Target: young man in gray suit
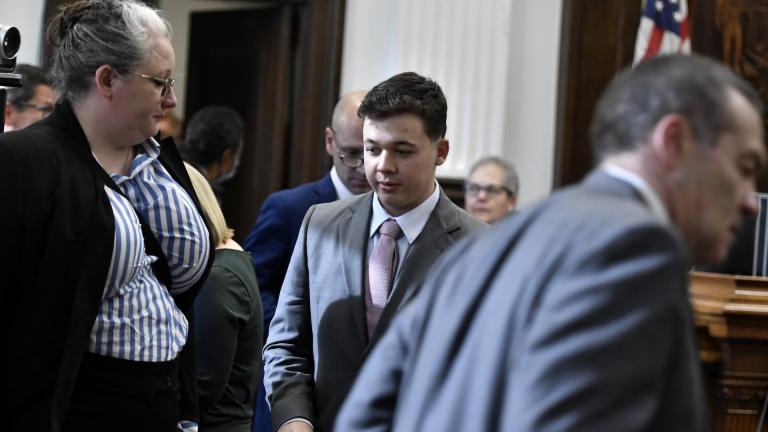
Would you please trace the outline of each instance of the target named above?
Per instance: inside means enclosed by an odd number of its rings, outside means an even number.
[[[413,73],[401,73],[377,85],[364,97],[358,112],[363,121],[365,174],[374,191],[357,197],[311,207],[305,216],[282,288],[264,352],[265,368],[265,385],[272,410],[273,424],[281,431],[331,431],[339,407],[348,392],[368,350],[374,345],[400,307],[412,296],[433,262],[454,242],[484,225],[450,202],[435,181],[435,168],[445,162],[450,145],[445,138],[447,106],[444,94],[436,82]]]
[[[687,274],[693,264],[717,262],[724,257],[743,214],[755,213],[755,179],[765,163],[760,97],[750,86],[722,65],[700,57],[669,56],[651,59],[618,76],[604,94],[592,119],[591,140],[600,166],[582,182],[456,246],[433,268],[418,297],[402,311],[369,357],[339,416],[336,431],[701,431],[709,429],[691,308],[687,288]]]

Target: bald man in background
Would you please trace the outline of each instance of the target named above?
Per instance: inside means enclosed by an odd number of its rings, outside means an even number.
[[[250,253],[260,289],[264,311],[265,341],[270,323],[274,315],[278,297],[304,215],[311,206],[354,196],[369,191],[370,187],[363,170],[363,123],[357,112],[366,91],[353,91],[342,96],[334,108],[330,126],[325,128],[325,147],[328,154],[333,160],[333,166],[329,173],[318,181],[301,185],[295,188],[277,191],[268,196],[262,206],[254,227],[246,239],[243,247]],[[271,430],[272,426],[262,385],[256,404],[254,430]]]

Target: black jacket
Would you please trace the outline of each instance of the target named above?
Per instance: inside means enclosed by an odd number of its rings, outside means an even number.
[[[0,417],[4,430],[58,431],[66,416],[69,400],[99,307],[110,263],[114,238],[114,218],[104,187],[109,178],[93,157],[86,138],[68,102],[61,102],[49,117],[27,128],[0,135],[0,223],[7,231],[0,239],[0,330],[6,354],[2,356],[0,384],[7,402],[0,405]],[[213,257],[211,252],[203,276],[193,288],[174,298],[178,306],[186,315],[190,324],[188,342],[179,356],[182,387],[181,418],[197,420],[192,307],[194,297],[205,279]],[[201,214],[199,203],[173,141],[163,141],[159,159],[170,174],[190,195]],[[157,254],[158,241],[145,235],[148,253]],[[153,268],[162,282],[167,275],[167,271],[158,266]]]

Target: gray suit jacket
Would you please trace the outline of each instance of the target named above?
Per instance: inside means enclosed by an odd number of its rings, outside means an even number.
[[[709,428],[687,287],[688,257],[678,232],[672,227],[657,221],[630,185],[597,171],[578,187],[560,192],[548,200],[458,244],[435,265],[419,294],[397,317],[369,357],[339,415],[336,431],[701,431]]]
[[[369,342],[366,328],[364,281],[367,256],[367,245],[373,194],[368,193],[357,197],[311,207],[305,216],[281,291],[275,316],[271,323],[268,340],[264,350],[266,391],[271,404],[273,423],[276,428],[292,417],[305,417],[314,424],[316,432],[330,431],[337,412],[360,368],[366,352],[386,329],[395,312],[414,294],[433,262],[456,241],[484,224],[465,213],[442,194],[425,227],[411,246],[396,276],[390,299]]]

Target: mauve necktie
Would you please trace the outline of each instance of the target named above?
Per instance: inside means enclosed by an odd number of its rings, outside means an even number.
[[[379,228],[379,238],[372,252],[368,265],[368,276],[369,288],[366,298],[366,316],[369,336],[372,335],[389,297],[397,267],[398,257],[396,241],[402,233],[400,226],[394,219],[387,219]]]

